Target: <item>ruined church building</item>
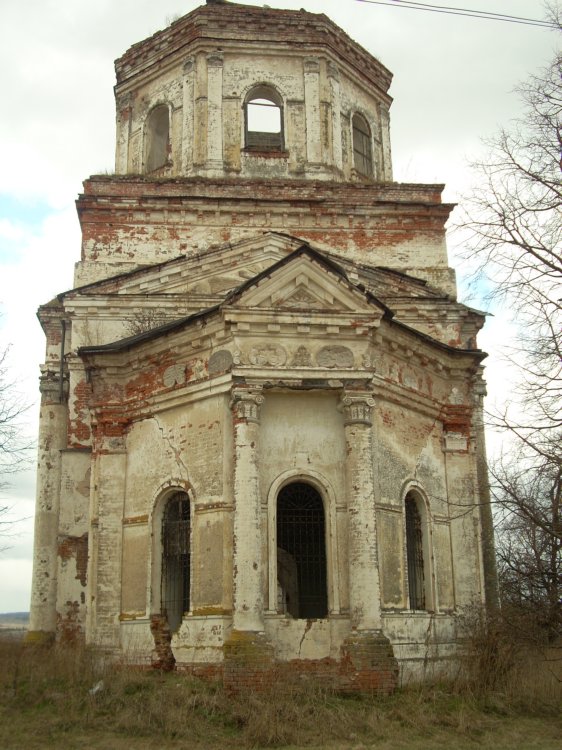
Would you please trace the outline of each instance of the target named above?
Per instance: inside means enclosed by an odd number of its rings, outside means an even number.
[[[323,14],[209,2],[128,50],[116,63],[116,173],[89,177],[77,202],[83,242],[73,287],[40,308],[39,317],[47,339],[40,381],[41,404],[31,636],[83,641],[133,663],[171,666],[220,679],[232,687],[257,684],[283,671],[325,677],[343,689],[391,691],[401,679],[423,678],[431,670],[448,668],[459,647],[459,612],[495,600],[492,530],[484,464],[482,352],[475,343],[484,315],[456,301],[455,273],[448,265],[444,225],[453,207],[441,202],[442,185],[393,183],[389,126],[391,73]]]

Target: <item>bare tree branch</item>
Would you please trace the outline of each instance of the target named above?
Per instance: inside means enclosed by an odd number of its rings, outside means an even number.
[[[517,383],[503,411],[488,415],[488,422],[505,437],[506,452],[489,467],[491,491],[495,510],[499,580],[503,605],[543,631],[548,640],[555,640],[562,631],[561,607],[562,541],[561,493],[562,489],[562,188],[560,156],[562,147],[562,57],[558,54],[550,66],[518,89],[526,106],[523,119],[488,143],[488,158],[474,165],[479,186],[467,203],[460,226],[470,236],[464,255],[473,270],[473,284],[487,286],[489,298],[512,309],[516,325],[516,343],[504,353],[507,366],[517,374]]]

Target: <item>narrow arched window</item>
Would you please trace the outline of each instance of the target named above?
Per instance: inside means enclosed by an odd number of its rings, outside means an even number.
[[[373,177],[372,145],[371,132],[369,126],[364,118],[360,114],[355,114],[352,121],[354,165],[356,170],[361,174],[368,177]]]
[[[245,146],[247,150],[262,151],[280,151],[284,150],[282,100],[278,93],[270,86],[260,86],[253,89],[247,97],[244,107],[245,113]]]
[[[147,173],[154,171],[168,164],[170,157],[170,133],[169,110],[167,105],[160,105],[153,108],[147,119],[145,135],[146,140],[145,159],[145,168]]]
[[[322,498],[315,488],[305,482],[294,482],[283,487],[279,493],[277,501],[277,559],[278,601],[280,609],[296,619],[325,618],[328,610],[326,562],[325,527],[325,516]]]
[[[190,607],[190,505],[189,496],[184,492],[176,492],[167,499],[162,518],[162,537],[161,600],[161,613],[167,617],[168,625],[172,631],[176,630],[181,623],[183,615]]]
[[[422,520],[417,497],[412,493],[408,493],[405,500],[406,540],[409,599],[411,610],[426,610],[426,605],[423,536]]]

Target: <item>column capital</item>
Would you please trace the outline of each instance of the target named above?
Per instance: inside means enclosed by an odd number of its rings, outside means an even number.
[[[334,63],[330,61],[329,63],[328,61],[328,76],[339,82],[340,78],[340,74],[338,66]]]
[[[120,111],[132,108],[133,104],[134,98],[131,92],[126,93],[122,94],[117,98],[117,110]]]
[[[344,425],[360,424],[364,424],[368,426],[372,426],[372,410],[375,405],[375,400],[370,392],[344,392],[339,403],[339,408],[342,412],[344,416]]]
[[[183,71],[184,75],[188,75],[192,73],[194,69],[195,65],[195,61],[194,57],[189,57],[184,60],[183,65]]]
[[[217,51],[213,51],[215,52],[208,53],[206,57],[207,61],[207,65],[210,67],[223,67],[224,62],[224,58],[222,53]]]
[[[43,399],[47,402],[53,404],[66,404],[68,397],[69,387],[68,378],[68,374],[63,375],[62,386],[61,388],[60,374],[44,370],[41,374],[39,381],[39,390]]]
[[[264,398],[259,389],[251,389],[239,387],[234,387],[231,392],[230,406],[236,419],[242,419],[248,422],[252,422],[259,423],[260,413],[260,408],[264,400]]]
[[[319,73],[320,67],[318,58],[314,57],[308,57],[304,59],[304,69],[305,73]]]

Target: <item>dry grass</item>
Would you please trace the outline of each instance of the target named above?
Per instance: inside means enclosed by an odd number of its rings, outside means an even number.
[[[250,693],[235,697],[226,695],[222,688],[176,673],[166,674],[110,665],[87,650],[32,647],[13,641],[0,641],[0,746],[5,750],[66,747],[110,750],[133,747],[139,750],[154,748],[309,748],[376,749],[467,748],[558,748],[562,727],[560,716],[560,684],[548,668],[561,662],[544,663],[534,655],[515,662],[494,686],[475,689],[474,675],[461,683],[411,688],[388,698],[364,697],[342,697],[333,691],[313,684],[274,685],[265,693]]]

